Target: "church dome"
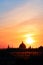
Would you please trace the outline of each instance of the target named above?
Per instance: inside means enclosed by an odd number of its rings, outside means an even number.
[[[22,42],[19,47],[21,49],[26,49],[26,47],[24,43]]]

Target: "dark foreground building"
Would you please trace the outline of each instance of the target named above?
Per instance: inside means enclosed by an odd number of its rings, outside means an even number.
[[[25,44],[22,42],[19,47],[20,48],[9,48],[9,45],[7,49],[3,49],[1,50],[0,48],[0,65],[43,65],[43,47],[41,47],[34,49],[31,48],[27,49],[26,48]]]

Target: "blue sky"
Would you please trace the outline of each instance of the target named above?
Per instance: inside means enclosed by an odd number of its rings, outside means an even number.
[[[19,6],[21,6],[29,2],[31,3],[29,4],[34,3],[36,2],[36,6],[38,2],[39,3],[42,5],[43,5],[43,0],[0,0],[0,14],[13,9]]]
[[[10,10],[17,7],[22,5],[26,3],[28,0],[0,0],[0,13],[2,13]]]
[[[15,22],[16,20],[18,24],[20,22],[23,21],[25,20],[23,19],[27,20],[31,18],[36,16],[43,15],[43,0],[0,0],[0,26],[4,25],[5,26],[7,24],[11,25],[12,23],[15,24],[14,20]],[[19,22],[18,23],[18,21],[19,21]]]

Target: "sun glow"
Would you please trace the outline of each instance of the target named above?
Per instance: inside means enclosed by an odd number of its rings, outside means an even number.
[[[30,44],[30,45],[34,43],[35,41],[31,35],[28,35],[26,38],[25,42],[28,44]]]
[[[26,39],[26,43],[30,44],[34,43],[34,40],[30,37]]]

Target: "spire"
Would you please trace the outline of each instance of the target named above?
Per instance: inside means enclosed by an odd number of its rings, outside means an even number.
[[[8,44],[8,50],[10,48]]]

